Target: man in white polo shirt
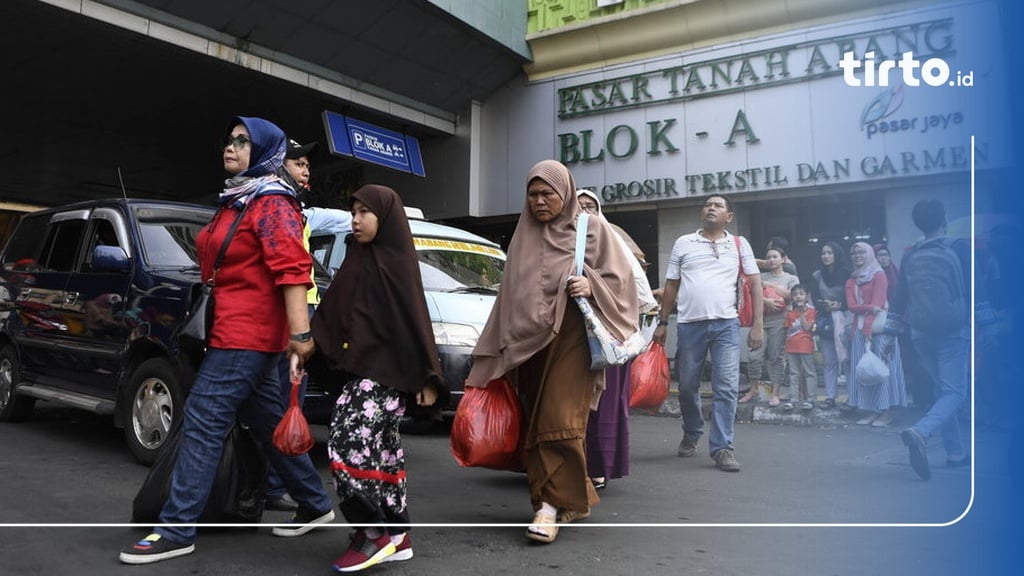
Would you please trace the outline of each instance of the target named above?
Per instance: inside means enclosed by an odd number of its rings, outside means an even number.
[[[676,240],[669,260],[659,322],[652,339],[663,345],[665,340],[669,315],[677,303],[677,346],[675,367],[679,384],[679,398],[684,435],[678,449],[679,457],[693,457],[704,428],[699,388],[704,361],[710,349],[713,391],[709,453],[720,470],[737,473],[741,467],[734,454],[733,439],[739,382],[740,334],[737,306],[737,282],[741,266],[751,285],[754,319],[747,342],[752,350],[760,348],[763,341],[763,299],[759,271],[751,247],[745,238],[733,236],[724,228],[734,219],[730,200],[720,194],[707,197],[702,210],[701,228]]]

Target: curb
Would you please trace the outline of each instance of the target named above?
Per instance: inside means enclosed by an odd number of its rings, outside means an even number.
[[[755,401],[737,405],[736,421],[767,424],[822,427],[841,426],[850,423],[837,408],[827,409],[816,407],[809,411],[794,410],[786,411],[776,407],[768,407],[767,402]],[[677,384],[673,381],[668,397],[657,411],[641,409],[630,409],[631,415],[637,415],[680,418]],[[711,407],[711,391],[709,382],[703,382],[701,389],[702,409],[707,420]]]

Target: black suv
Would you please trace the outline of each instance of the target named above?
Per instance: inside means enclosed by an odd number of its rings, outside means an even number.
[[[151,464],[180,409],[185,395],[170,336],[188,310],[199,277],[194,238],[215,212],[204,206],[170,202],[113,199],[84,202],[25,215],[0,256],[0,422],[26,419],[39,399],[113,416],[115,425],[124,428],[127,444],[138,461]]]

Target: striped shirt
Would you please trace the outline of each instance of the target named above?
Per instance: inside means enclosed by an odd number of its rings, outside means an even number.
[[[737,252],[733,235],[725,231],[723,237],[714,242],[702,236],[699,231],[685,235],[677,239],[673,246],[666,274],[667,280],[679,280],[677,303],[677,321],[681,323],[707,320],[736,318],[737,285],[740,258]],[[742,255],[743,271],[748,275],[760,274],[752,249],[745,238],[739,236]]]

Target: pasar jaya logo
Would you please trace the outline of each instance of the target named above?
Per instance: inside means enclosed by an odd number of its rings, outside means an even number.
[[[898,82],[897,85],[883,91],[866,104],[860,116],[861,130],[865,132],[868,139],[879,134],[915,132],[923,134],[933,131],[942,131],[954,126],[961,125],[964,119],[962,113],[957,111],[935,113],[918,116],[894,116],[902,105],[905,97],[905,89],[903,84]]]

